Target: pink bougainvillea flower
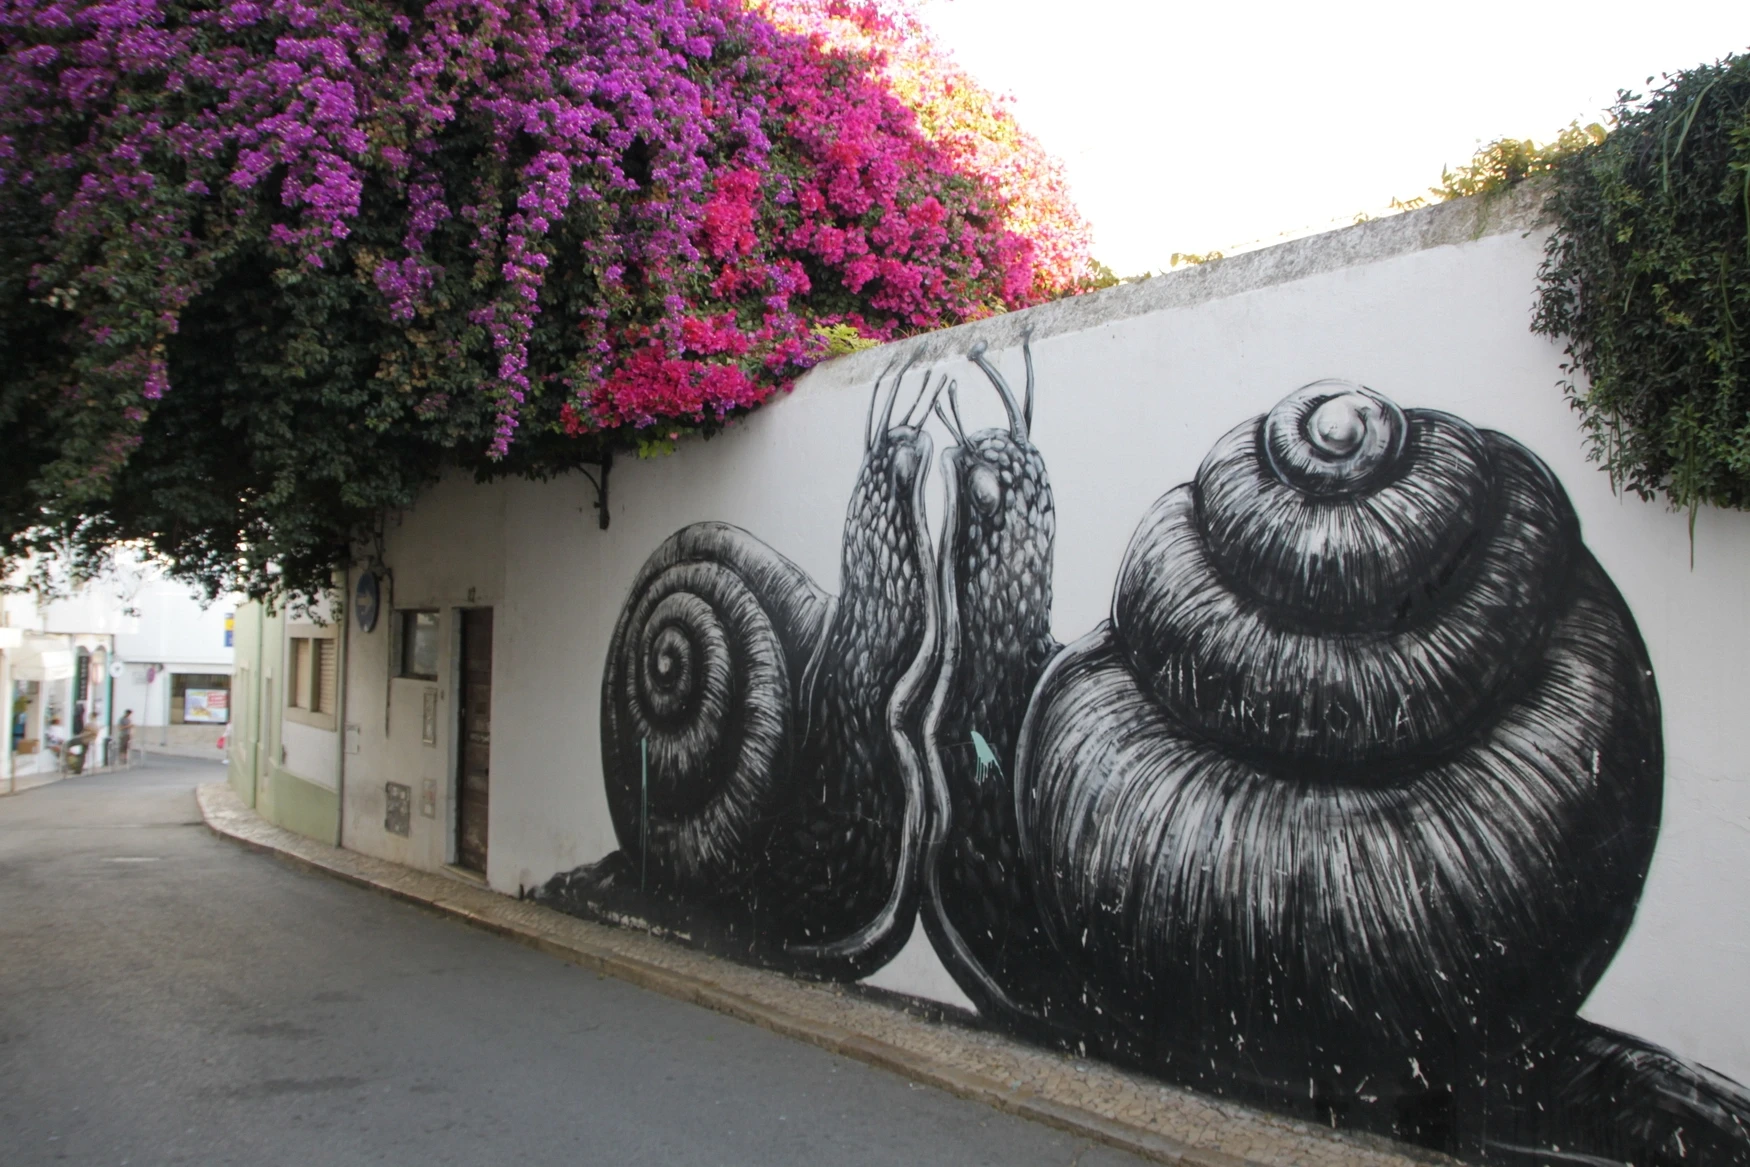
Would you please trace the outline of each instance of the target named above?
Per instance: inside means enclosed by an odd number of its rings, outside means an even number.
[[[470,399],[494,420],[477,438],[490,458],[508,455],[524,428],[575,438],[718,424],[766,400],[826,353],[825,331],[846,326],[873,340],[973,319],[1071,291],[1086,274],[1088,231],[1066,194],[1060,169],[1016,127],[1005,107],[951,64],[903,4],[802,0],[433,0],[415,7],[375,0],[0,0],[0,198],[47,211],[32,293],[67,309],[78,408],[112,425],[118,459],[156,401],[176,391],[166,343],[237,263],[271,264],[279,287],[367,288],[384,355],[367,374],[421,418],[464,417]]]

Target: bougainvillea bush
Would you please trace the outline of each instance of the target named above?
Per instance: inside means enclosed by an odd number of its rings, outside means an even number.
[[[958,323],[1068,292],[1086,277],[1087,235],[1052,164],[994,102],[926,43],[902,6],[805,0],[770,6],[723,0],[0,0],[0,426],[4,426],[0,513],[9,555],[50,546],[90,555],[123,541],[145,542],[190,578],[259,595],[313,589],[387,509],[407,505],[445,465],[547,476],[637,442],[714,429],[766,400],[847,338],[879,339]]]

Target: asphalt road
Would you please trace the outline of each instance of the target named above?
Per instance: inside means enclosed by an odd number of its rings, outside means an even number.
[[[12,1167],[42,1164],[457,1165],[488,1167],[606,1164],[865,1164],[1120,1165],[1142,1161],[982,1107],[699,1008],[617,982],[359,888],[293,869],[209,835],[200,824],[192,787],[223,776],[213,764],[155,761],[124,775],[82,777],[0,799],[0,1162]]]

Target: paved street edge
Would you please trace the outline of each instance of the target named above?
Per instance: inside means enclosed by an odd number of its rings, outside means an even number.
[[[779,1034],[1084,1138],[1163,1163],[1193,1167],[1278,1167],[1283,1140],[1304,1140],[1304,1154],[1291,1154],[1286,1161],[1311,1163],[1450,1164],[1454,1161],[1384,1140],[1340,1135],[1220,1101],[1218,1109],[1239,1124],[1265,1127],[1278,1153],[1262,1159],[1191,1145],[1094,1111],[1064,1092],[1014,1088],[997,1079],[804,1014],[771,1006],[714,980],[657,964],[619,950],[614,942],[636,932],[588,923],[445,875],[416,870],[324,844],[265,822],[225,782],[200,785],[195,791],[204,824],[214,834],[308,871],[318,872],[448,916],[584,968],[749,1022]],[[868,1005],[890,1011],[903,1025],[932,1027],[936,1041],[952,1042],[963,1027],[926,1021],[894,1007]],[[726,968],[738,977],[763,976],[801,991],[807,988],[778,975],[731,965]],[[1013,1045],[1030,1057],[1041,1052],[980,1031],[978,1042]],[[718,962],[689,949],[659,941],[696,961]],[[605,934],[599,942],[589,937],[592,930]]]

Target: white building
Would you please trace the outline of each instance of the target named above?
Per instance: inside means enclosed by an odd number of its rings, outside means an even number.
[[[0,736],[0,776],[12,790],[18,776],[54,772],[60,760],[50,746],[56,739],[84,733],[91,737],[89,760],[93,765],[120,762],[118,723],[131,713],[131,747],[219,757],[218,744],[228,722],[234,600],[227,598],[205,605],[194,591],[145,565],[125,561],[101,577],[46,600],[26,591],[0,597],[0,690],[9,696],[9,732]]]

